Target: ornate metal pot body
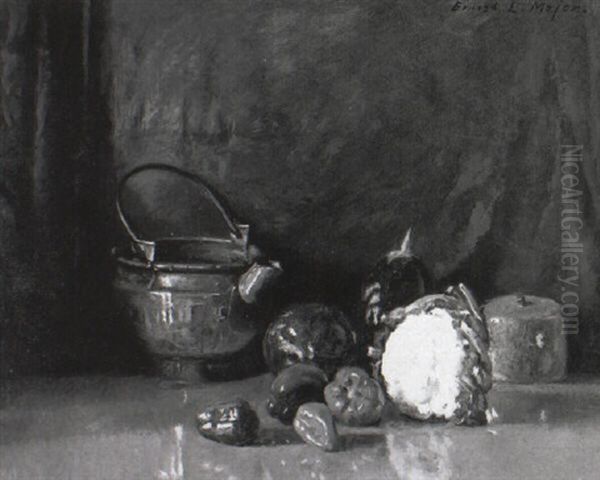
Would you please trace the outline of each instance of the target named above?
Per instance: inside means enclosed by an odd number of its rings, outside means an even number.
[[[197,378],[205,365],[225,363],[258,343],[263,327],[254,317],[254,308],[241,299],[237,282],[250,266],[247,260],[247,226],[235,224],[205,185],[196,177],[168,166],[146,165],[132,170],[121,182],[121,186],[131,176],[147,169],[162,169],[183,175],[201,185],[222,214],[231,233],[230,238],[168,238],[151,241],[139,239],[131,229],[117,200],[117,211],[132,241],[129,249],[115,250],[117,268],[114,284],[118,302],[131,321],[149,353],[157,360],[163,375],[177,379],[188,380]]]

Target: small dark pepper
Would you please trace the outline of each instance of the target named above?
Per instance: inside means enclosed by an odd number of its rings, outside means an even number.
[[[291,424],[298,409],[302,404],[310,402],[324,402],[324,388],[328,381],[327,375],[322,370],[315,366],[306,364],[297,364],[283,370],[275,379],[271,386],[271,395],[267,402],[267,409],[270,415],[278,419],[285,424]]]
[[[306,443],[314,445],[326,451],[335,451],[339,449],[340,442],[339,438],[332,414],[325,404],[312,402],[304,404],[298,409],[293,424],[295,430],[298,434]]]
[[[236,400],[208,407],[197,415],[197,424],[199,432],[202,436],[217,442],[232,445],[245,445],[253,442],[257,437],[259,425],[259,420],[257,415],[248,402],[242,399],[236,399]]]
[[[372,425],[379,422],[385,402],[385,395],[379,383],[368,375],[364,370],[354,367],[345,367],[338,371],[333,381],[325,387],[324,393],[326,402],[334,416],[342,422],[350,425],[363,426]]]

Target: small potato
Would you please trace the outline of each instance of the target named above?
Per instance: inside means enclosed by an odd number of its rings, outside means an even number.
[[[303,405],[299,408],[293,423],[295,430],[298,434],[306,443],[314,445],[326,451],[335,451],[339,449],[340,443],[339,437],[335,425],[333,417],[327,406],[321,403],[311,402]]]

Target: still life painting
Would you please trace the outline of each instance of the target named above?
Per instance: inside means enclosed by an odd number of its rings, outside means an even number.
[[[0,0],[0,480],[306,480],[600,479],[600,129],[600,2],[589,0]]]

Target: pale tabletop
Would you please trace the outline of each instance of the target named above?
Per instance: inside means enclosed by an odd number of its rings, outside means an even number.
[[[167,388],[156,379],[141,377],[84,377],[53,379],[34,378],[2,382],[0,408],[0,479],[94,480],[205,479],[217,480],[386,479],[598,479],[600,475],[600,378],[580,376],[559,384],[528,386],[495,385],[489,397],[497,417],[491,424],[483,427],[461,427],[415,422],[390,414],[380,426],[365,428],[341,428],[343,451],[327,453],[302,443],[293,430],[268,417],[264,405],[271,379],[269,374],[240,381],[208,384],[182,388]],[[236,396],[246,398],[257,410],[261,419],[259,445],[236,447],[222,445],[200,437],[195,427],[195,414],[200,408]]]

